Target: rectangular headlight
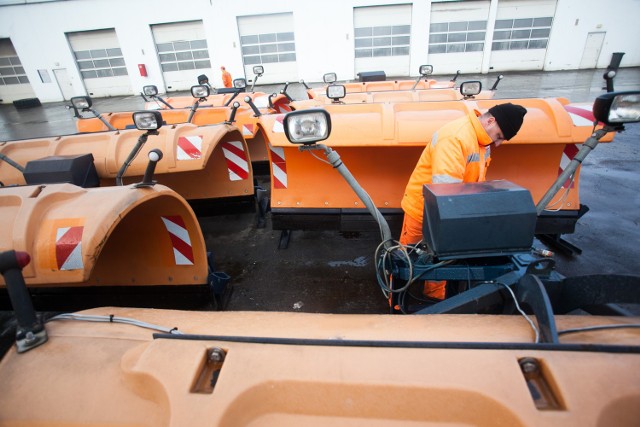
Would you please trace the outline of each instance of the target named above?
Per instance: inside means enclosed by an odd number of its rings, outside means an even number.
[[[419,74],[423,76],[432,74],[433,72],[433,66],[431,65],[421,65],[419,68]]]
[[[209,87],[205,85],[196,85],[191,87],[191,93],[194,98],[205,98],[209,96],[210,92]]]
[[[328,87],[327,85],[326,93],[327,97],[333,100],[344,98],[346,94],[346,89],[344,85],[329,85]]]
[[[154,96],[158,94],[158,90],[156,86],[154,85],[148,85],[143,87],[143,94],[147,96]]]
[[[246,80],[243,78],[233,79],[233,87],[237,89],[242,89],[246,88]]]
[[[159,129],[162,125],[162,116],[160,112],[156,110],[148,110],[146,111],[139,111],[133,113],[133,120],[135,125],[137,129],[142,130],[154,130]]]
[[[253,69],[253,73],[256,75],[262,75],[264,72],[264,67],[262,66],[254,66]]]
[[[337,74],[335,73],[327,73],[323,75],[323,81],[328,84],[329,84],[333,83],[337,81]]]
[[[464,97],[470,96],[474,96],[480,93],[482,89],[482,83],[479,81],[465,81],[460,86],[460,92]]]
[[[312,144],[324,140],[328,138],[331,130],[331,123],[329,114],[326,110],[320,109],[311,109],[307,110],[299,110],[288,113],[285,117],[283,122],[285,133],[289,141],[295,144]]]
[[[81,110],[87,109],[91,107],[92,103],[92,101],[90,97],[84,96],[80,96],[76,97],[71,97],[70,101],[74,107],[75,108]]]
[[[621,95],[615,97],[612,103],[610,112],[609,113],[609,120],[613,123],[623,123],[636,122],[640,121],[640,93],[635,94]]]
[[[627,92],[612,92],[601,95],[596,98],[593,107],[593,113],[595,118],[599,121],[609,125],[637,122],[640,122],[640,91],[631,91]]]

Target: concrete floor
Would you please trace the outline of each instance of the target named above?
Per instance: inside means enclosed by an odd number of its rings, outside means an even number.
[[[272,230],[268,218],[266,228],[255,228],[256,214],[250,213],[239,215],[223,215],[200,218],[208,249],[214,253],[217,269],[231,275],[234,290],[227,309],[236,310],[296,311],[334,313],[387,313],[389,308],[376,283],[372,258],[379,241],[379,233],[373,232],[345,235],[332,231],[293,231],[288,249],[278,249],[280,231]],[[587,158],[582,168],[580,187],[582,203],[590,206],[590,211],[578,222],[575,233],[565,236],[566,240],[580,247],[582,255],[568,256],[556,254],[557,270],[565,276],[610,273],[640,276],[637,270],[640,253],[640,173],[640,124],[633,124],[616,136],[613,144],[601,144]],[[505,73],[495,98],[530,97],[565,97],[574,102],[590,101],[603,92],[603,70]],[[11,105],[0,105],[0,141],[75,133],[74,119],[63,103],[52,103],[26,110],[17,110]],[[143,108],[143,100],[138,96],[94,99],[94,108],[100,112],[136,110]],[[640,68],[620,69],[615,81],[615,90],[640,90]],[[457,80],[482,80],[484,87],[492,87],[495,76],[465,76]],[[291,85],[289,92],[296,100],[306,98],[302,86],[296,83]],[[282,86],[257,86],[255,90],[271,93],[279,90]],[[447,79],[451,76],[435,76],[439,79]]]

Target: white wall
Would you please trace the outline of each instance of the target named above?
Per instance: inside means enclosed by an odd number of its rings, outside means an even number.
[[[545,64],[545,70],[577,69],[582,57],[588,33],[592,32],[605,31],[606,35],[596,68],[606,68],[610,61],[613,52],[625,52],[621,63],[623,67],[640,66],[640,26],[637,21],[640,17],[640,0],[558,0],[557,7]]]
[[[71,0],[56,2],[0,6],[0,38],[10,38],[26,70],[35,94],[43,102],[62,101],[62,96],[56,82],[41,83],[37,69],[47,69],[52,77],[54,68],[67,68],[76,96],[86,92],[64,33],[115,27],[125,59],[133,91],[137,94],[144,85],[156,84],[162,91],[164,84],[150,28],[152,24],[202,20],[208,40],[212,70],[195,70],[208,75],[214,86],[221,86],[219,65],[225,65],[235,79],[244,75],[237,24],[237,16],[288,12],[293,12],[296,37],[298,76],[308,82],[319,82],[325,72],[336,72],[340,80],[354,79],[353,7],[386,4],[406,4],[412,1],[390,0],[379,2],[368,0],[281,0],[274,2],[259,0],[224,1],[220,0]],[[544,65],[545,70],[575,69],[579,66],[588,32],[606,31],[606,36],[598,64],[599,69],[607,66],[613,52],[625,52],[621,66],[640,66],[640,26],[636,22],[640,14],[640,0],[559,0]],[[412,11],[412,41],[410,75],[416,77],[419,64],[426,63],[430,2],[423,0],[414,0]],[[149,77],[140,77],[136,64],[145,64]],[[266,75],[258,83],[269,83]],[[435,73],[446,73],[452,70],[439,70]]]

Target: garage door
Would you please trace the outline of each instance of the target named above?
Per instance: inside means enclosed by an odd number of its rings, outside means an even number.
[[[498,5],[498,10],[494,30],[490,65],[494,71],[543,69],[550,34],[556,7],[556,0],[501,0]]]
[[[206,74],[212,82],[214,81],[206,38],[202,21],[191,21],[186,22],[156,25],[151,26],[167,91],[189,90],[194,85],[198,84],[198,75]]]
[[[85,87],[89,95],[95,97],[103,97],[125,95],[130,95],[132,91],[130,81],[118,40],[114,29],[72,33],[68,33],[67,37],[74,54],[78,68],[82,77]]]
[[[283,13],[264,16],[250,16],[238,17],[238,25],[240,37],[245,75],[247,79],[252,79],[254,75],[252,70],[254,65],[264,65],[264,74],[260,79],[259,83],[268,84],[298,81],[293,17],[292,13]]]
[[[394,6],[360,7],[354,9],[354,37],[355,59],[355,74],[365,71],[384,71],[387,76],[408,76],[410,64],[411,5],[400,5]]]
[[[5,103],[10,103],[17,99],[30,98],[35,97],[35,94],[31,87],[28,79],[11,41],[8,39],[0,39],[0,102]]]
[[[434,65],[434,74],[452,74],[459,70],[463,73],[481,73],[490,1],[474,1],[472,2],[461,2],[433,3],[431,10],[431,20],[429,28],[429,50],[428,63]]]

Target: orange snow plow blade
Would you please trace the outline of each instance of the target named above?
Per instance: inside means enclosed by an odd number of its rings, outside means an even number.
[[[33,260],[23,271],[26,283],[30,288],[89,287],[113,286],[122,287],[161,285],[207,285],[207,255],[200,227],[192,210],[183,198],[167,187],[160,185],[142,188],[127,186],[85,189],[71,184],[52,184],[0,188],[0,216],[4,224],[0,231],[0,251],[11,249],[28,252]],[[0,276],[0,286],[4,288],[4,280]]]
[[[434,132],[444,124],[476,109],[483,112],[497,103],[512,102],[525,106],[528,111],[523,127],[515,138],[492,151],[492,161],[486,179],[506,179],[528,189],[537,202],[557,178],[567,158],[572,158],[580,144],[592,133],[591,105],[570,105],[566,98],[543,99],[481,100],[467,101],[381,104],[330,104],[323,107],[331,114],[332,130],[326,144],[336,150],[362,187],[370,194],[375,204],[385,214],[401,215],[400,202],[407,182],[426,143]],[[275,229],[318,228],[359,229],[369,217],[361,201],[335,170],[287,141],[281,123],[282,115],[261,117],[262,125],[269,140],[272,172],[271,201],[273,223]],[[572,184],[551,202],[552,208],[571,217],[560,232],[572,232],[580,210],[578,171]],[[555,230],[545,230],[542,219],[555,213],[544,213],[539,221],[537,232],[554,234]],[[347,214],[363,214],[350,221]],[[609,134],[602,141],[612,141],[613,135]]]
[[[426,426],[445,425],[534,427],[636,426],[640,415],[640,359],[637,346],[640,332],[632,329],[613,329],[639,320],[636,318],[555,315],[558,330],[586,330],[563,336],[561,344],[534,344],[528,324],[519,316],[471,314],[408,316],[251,312],[195,312],[103,307],[65,315],[46,324],[48,342],[19,355],[13,347],[0,363],[0,382],[9,392],[0,394],[0,423],[5,425],[70,426],[327,426]],[[589,332],[588,328],[611,324],[610,332]]]
[[[347,92],[346,96],[340,99],[339,103],[352,104],[364,103],[399,102],[447,101],[453,101],[465,99],[457,89],[444,89],[422,90],[405,90],[374,92]],[[316,95],[313,99],[292,102],[291,107],[293,110],[334,103],[331,99],[326,96],[326,93]],[[493,99],[494,91],[483,91],[474,97],[477,99]]]
[[[431,79],[422,80],[416,84],[415,80],[374,81],[366,82],[340,83],[344,85],[347,93],[362,93],[369,92],[392,91],[425,90],[434,89],[452,88],[456,85],[454,81],[439,81]],[[307,89],[307,94],[310,99],[325,95],[327,86],[322,86],[324,87]]]
[[[161,127],[156,135],[151,135],[129,167],[124,177],[124,183],[139,182],[145,171],[148,162],[147,153],[155,147],[163,152],[164,158],[157,164],[155,179],[160,183],[168,186],[187,199],[211,199],[254,195],[253,174],[246,143],[237,127],[224,124],[198,127],[192,123]],[[138,129],[4,142],[0,143],[0,152],[24,167],[28,162],[51,156],[67,156],[91,153],[102,185],[114,185],[116,176],[141,134]],[[5,185],[26,184],[22,173],[5,162],[0,161],[0,179]]]
[[[262,105],[258,108],[267,108],[269,95],[262,92],[242,92],[229,103],[234,94],[216,94],[208,96],[205,101],[200,104],[200,107],[218,107],[229,106],[236,101],[241,104],[246,104],[244,98],[248,96],[253,100],[256,105]],[[194,98],[190,96],[176,96],[162,99],[174,109],[189,108],[194,104]],[[286,103],[287,99],[284,95],[280,94],[272,98],[272,103],[276,111],[281,112],[285,111],[279,111],[279,105]],[[163,110],[164,117],[164,110],[170,110],[169,107],[159,102],[147,102],[144,109],[158,109]]]
[[[259,129],[257,125],[258,119],[255,113],[244,100],[244,96],[250,96],[261,114],[284,113],[291,111],[288,100],[283,94],[272,98],[272,105],[269,106],[268,95],[252,94],[243,94],[242,98],[236,99],[240,105],[235,115],[233,124],[239,129],[248,146],[250,162],[268,162],[268,155],[264,138],[261,134],[257,134]],[[221,124],[229,120],[231,115],[231,107],[218,106],[208,107],[201,106],[194,113],[190,123],[199,126],[215,124]],[[134,127],[132,116],[132,112],[113,112],[102,114],[102,118],[114,128],[119,130],[130,129]],[[191,108],[175,108],[162,110],[162,116],[166,125],[183,124],[187,123],[191,112]],[[76,129],[81,133],[99,132],[108,130],[107,126],[97,117],[76,119]],[[190,98],[192,105],[194,98]]]

